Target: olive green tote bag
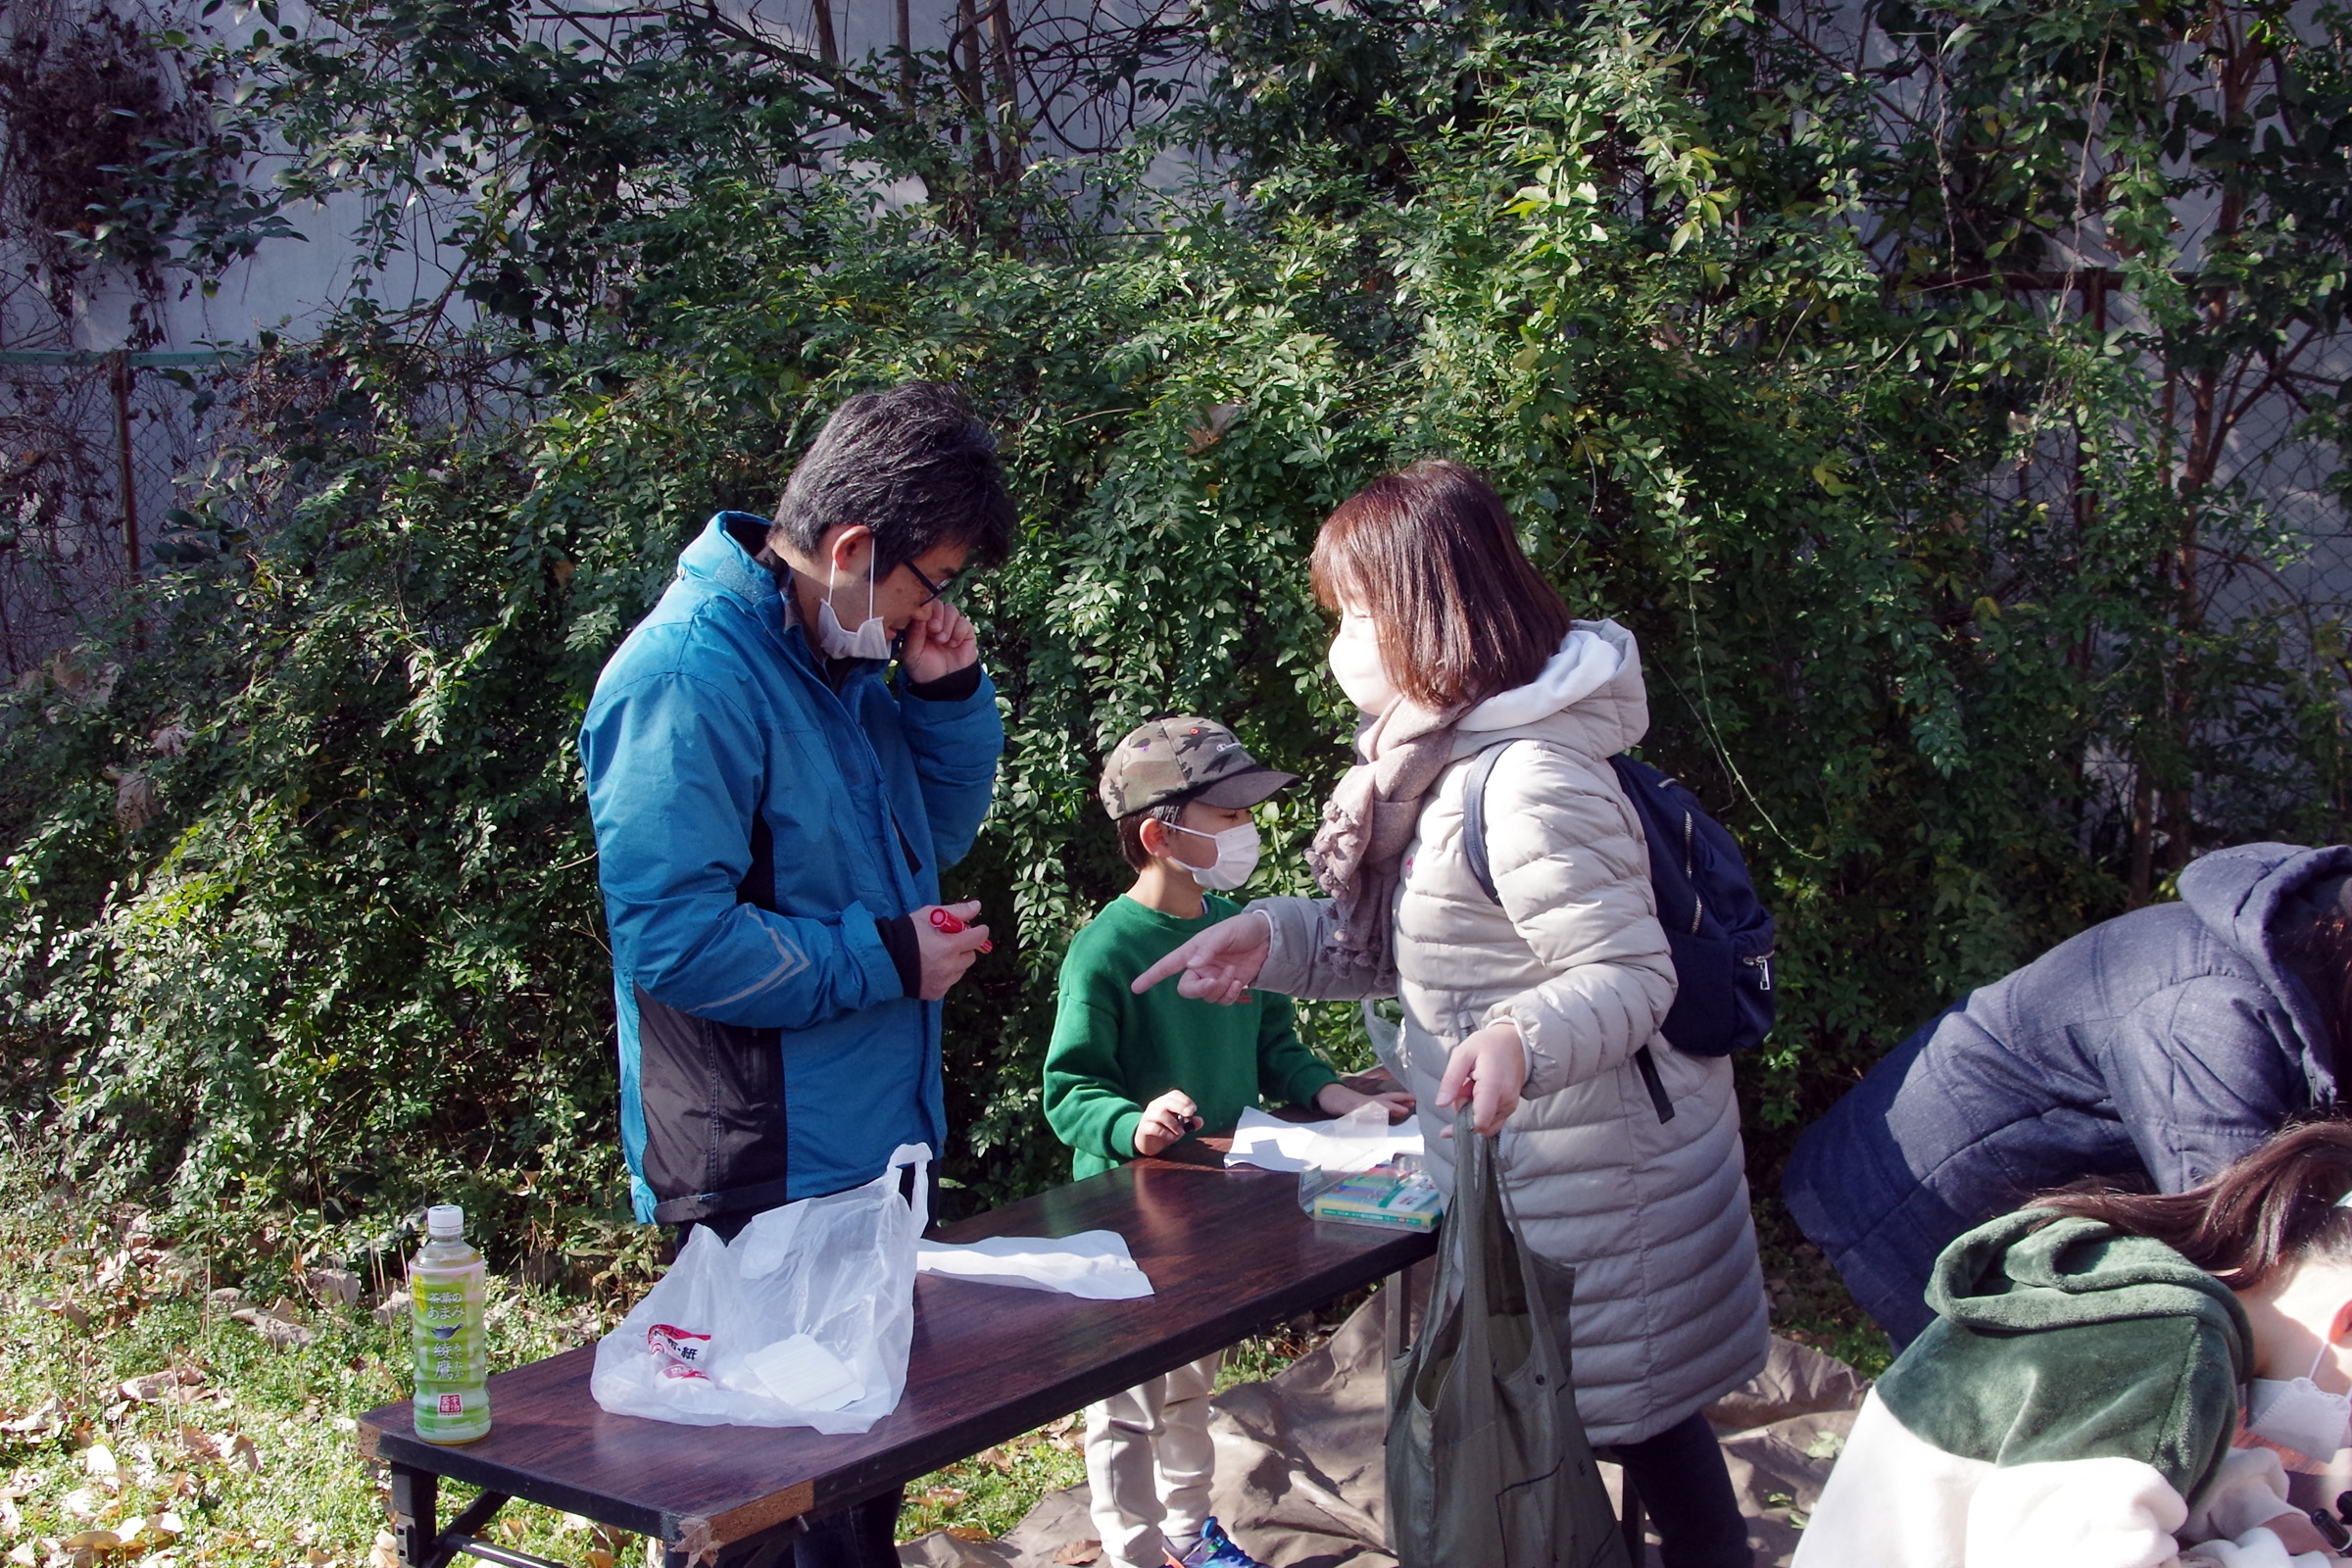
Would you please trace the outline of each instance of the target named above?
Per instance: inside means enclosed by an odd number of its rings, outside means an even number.
[[[1573,1399],[1564,1346],[1567,1301],[1547,1302],[1544,1275],[1556,1283],[1564,1271],[1535,1265],[1510,1221],[1495,1166],[1494,1140],[1476,1135],[1466,1102],[1455,1119],[1456,1183],[1440,1238],[1435,1277],[1418,1341],[1392,1362],[1387,1463],[1390,1537],[1400,1568],[1629,1568],[1623,1541]]]

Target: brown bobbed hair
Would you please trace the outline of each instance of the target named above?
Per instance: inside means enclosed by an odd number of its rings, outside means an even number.
[[[1456,462],[1431,459],[1383,476],[1345,502],[1323,522],[1312,553],[1312,584],[1319,603],[1337,613],[1345,603],[1360,607],[1373,621],[1384,667],[1402,697],[1436,713],[1465,708],[1533,680],[1568,635],[1573,616],[1557,592],[1526,557],[1500,496],[1480,472]]]
[[[2124,1233],[2159,1241],[2238,1293],[2258,1289],[2282,1267],[2304,1261],[2352,1262],[2352,1209],[2334,1206],[2352,1188],[2352,1122],[2331,1118],[2289,1126],[2202,1185],[2172,1195],[2128,1192],[2094,1180],[2034,1198],[2032,1208],[2100,1221]]]

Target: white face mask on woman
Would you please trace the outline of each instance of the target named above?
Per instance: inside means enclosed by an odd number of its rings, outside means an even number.
[[[834,609],[832,597],[838,584],[829,580],[826,595],[817,615],[817,637],[822,651],[828,659],[885,661],[890,657],[892,639],[881,616],[870,612],[874,608],[875,576],[875,553],[869,538],[867,589],[869,614],[854,632],[844,628]]]
[[[2352,1394],[2324,1392],[2314,1381],[2321,1362],[2326,1359],[2331,1347],[2325,1339],[2308,1374],[2292,1380],[2253,1379],[2248,1408],[2248,1430],[2321,1463],[2329,1459],[2352,1439]]]
[[[1370,616],[1351,611],[1343,613],[1339,630],[1330,646],[1327,661],[1345,695],[1362,710],[1375,716],[1384,713],[1397,700],[1397,690],[1386,670]]]
[[[1172,830],[1209,839],[1217,846],[1217,858],[1212,864],[1204,867],[1186,865],[1195,880],[1203,888],[1213,891],[1227,891],[1239,888],[1249,881],[1260,858],[1261,843],[1255,823],[1247,823],[1216,833],[1206,833],[1168,822]]]

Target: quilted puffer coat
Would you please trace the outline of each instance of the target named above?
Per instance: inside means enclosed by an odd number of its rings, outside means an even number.
[[[2260,1146],[2293,1114],[2339,1099],[2344,1067],[2334,1053],[2337,997],[2328,965],[2304,956],[2312,931],[2337,917],[2352,869],[2352,847],[2258,843],[2216,851],[2193,861],[2179,876],[2180,902],[2134,910],[2082,932],[2012,974],[1969,994],[1887,1054],[1798,1141],[1783,1182],[1790,1214],[1838,1268],[1857,1301],[1904,1346],[1935,1320],[1925,1298],[1938,1252],[1961,1234],[2022,1203],[2034,1193],[2091,1175],[2142,1179],[2163,1193],[2190,1188]]]
[[[1596,1445],[1639,1441],[1664,1430],[1758,1372],[1768,1352],[1768,1316],[1749,1211],[1730,1059],[1682,1055],[1658,1032],[1676,992],[1673,966],[1655,912],[1642,831],[1606,760],[1646,732],[1648,711],[1634,638],[1620,625],[1582,621],[1538,680],[1474,709],[1457,727],[1453,760],[1427,795],[1395,901],[1396,974],[1371,982],[1331,962],[1329,900],[1260,899],[1275,934],[1258,986],[1308,998],[1396,994],[1405,1017],[1390,1064],[1416,1098],[1435,1175],[1451,1188],[1450,1116],[1434,1103],[1450,1048],[1487,1021],[1516,1020],[1531,1059],[1524,1099],[1501,1132],[1498,1161],[1526,1243],[1578,1272],[1571,1321],[1578,1410]],[[1508,739],[1487,784],[1488,850],[1500,906],[1478,887],[1462,849],[1463,790],[1471,757]],[[1648,1046],[1672,1113],[1663,1119],[1633,1058]]]

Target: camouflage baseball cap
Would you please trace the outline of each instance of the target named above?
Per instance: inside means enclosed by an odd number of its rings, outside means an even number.
[[[1100,788],[1102,803],[1114,819],[1166,803],[1199,800],[1219,808],[1235,808],[1254,806],[1297,781],[1297,776],[1264,766],[1250,756],[1229,728],[1204,718],[1181,715],[1148,721],[1128,734],[1113,751],[1104,767]]]

